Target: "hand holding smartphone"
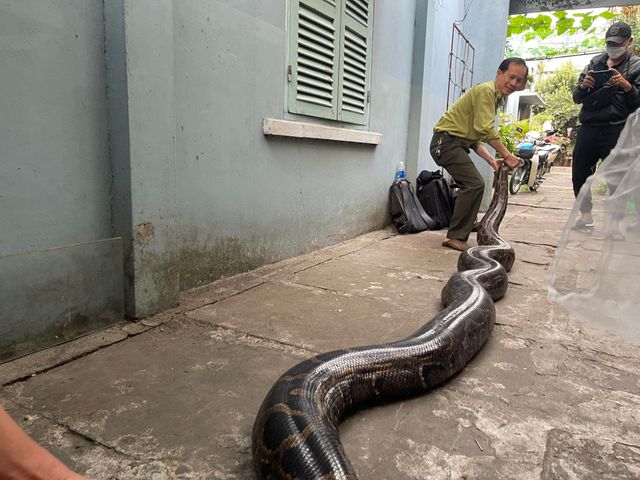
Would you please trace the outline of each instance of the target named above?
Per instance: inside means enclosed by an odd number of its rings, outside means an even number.
[[[606,83],[607,83],[613,74],[613,70],[600,70],[598,71],[589,71],[589,75],[593,77],[595,81],[594,89],[600,88]]]

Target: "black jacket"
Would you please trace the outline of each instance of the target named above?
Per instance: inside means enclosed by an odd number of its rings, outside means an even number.
[[[589,70],[607,70],[608,55],[604,52],[592,58],[579,77],[578,84],[573,92],[573,102],[583,105],[579,117],[581,123],[593,126],[602,126],[622,124],[630,114],[640,107],[640,59],[630,52],[621,64],[613,66],[632,85],[632,89],[627,93],[621,88],[607,84],[591,93],[579,87]]]

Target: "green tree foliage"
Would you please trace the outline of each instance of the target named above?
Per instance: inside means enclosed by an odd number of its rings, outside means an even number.
[[[567,46],[560,48],[554,48],[541,44],[529,49],[530,55],[537,58],[551,58],[562,55],[567,55],[578,54],[591,51],[602,50],[604,45],[604,39],[594,36],[592,36],[585,39],[581,42],[572,46]],[[510,52],[508,56],[519,56],[514,52]]]
[[[523,15],[514,15],[510,17],[507,32],[507,37],[519,34],[525,34],[525,41],[533,40],[537,38],[543,40],[552,35],[560,36],[566,34],[573,35],[579,32],[593,32],[592,27],[595,20],[600,17],[610,20],[617,16],[608,10],[597,14],[590,12],[569,14],[565,11],[556,11],[548,15],[544,13],[529,17],[527,14]]]
[[[503,112],[500,112],[498,125],[499,127],[498,131],[500,136],[500,140],[510,152],[515,153],[517,144],[521,142],[525,138],[526,134],[530,129],[530,125],[529,120],[513,121],[512,116]]]
[[[565,11],[557,11],[549,14],[543,13],[534,16],[522,15],[514,15],[510,17],[507,32],[507,38],[517,35],[524,35],[524,42],[530,42],[536,40],[544,40],[551,36],[573,36],[577,34],[588,35],[580,44],[554,49],[541,45],[533,51],[535,55],[550,57],[566,54],[578,53],[592,49],[598,49],[604,46],[604,39],[597,36],[593,24],[596,19],[603,18],[610,20],[617,16],[608,10],[597,14],[592,12],[576,13],[570,14]],[[507,48],[507,56],[515,56],[519,53]]]
[[[541,74],[540,78],[535,84],[537,93],[540,93],[545,102],[545,106],[534,106],[535,119],[539,122],[550,120],[557,132],[566,137],[568,127],[575,127],[577,123],[580,106],[574,103],[572,97],[573,90],[577,84],[577,80],[580,72],[571,62],[567,62],[554,72],[548,75]]]

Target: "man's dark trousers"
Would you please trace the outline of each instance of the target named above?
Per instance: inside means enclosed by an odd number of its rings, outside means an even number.
[[[461,188],[460,192],[456,199],[455,206],[447,234],[448,238],[467,241],[476,219],[481,203],[484,190],[484,180],[475,166],[469,155],[471,142],[461,138],[452,136],[445,132],[434,132],[430,147],[430,153],[436,164],[445,168]]]
[[[596,164],[600,159],[604,160],[616,144],[621,132],[624,127],[624,123],[617,125],[595,126],[586,124],[582,125],[579,130],[573,154],[572,165],[572,179],[574,195],[576,198],[580,190],[588,177],[592,175],[595,171]],[[579,207],[581,213],[589,213],[592,209],[592,204],[591,195],[587,194],[584,198]]]

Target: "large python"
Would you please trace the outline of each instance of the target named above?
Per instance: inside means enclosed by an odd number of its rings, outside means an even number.
[[[495,320],[494,301],[503,297],[507,288],[507,273],[512,267],[515,257],[514,251],[498,234],[498,228],[507,208],[507,166],[502,166],[498,174],[492,202],[481,223],[477,237],[479,245],[461,253],[458,259],[458,272],[451,276],[440,293],[444,309],[415,333],[406,339],[386,344],[357,347],[320,354],[296,365],[278,379],[262,403],[253,427],[252,444],[255,471],[258,479],[305,480],[355,480],[357,475],[340,442],[338,427],[340,421],[345,415],[366,404],[394,400],[422,393],[446,381],[463,369],[482,347],[492,332]]]

